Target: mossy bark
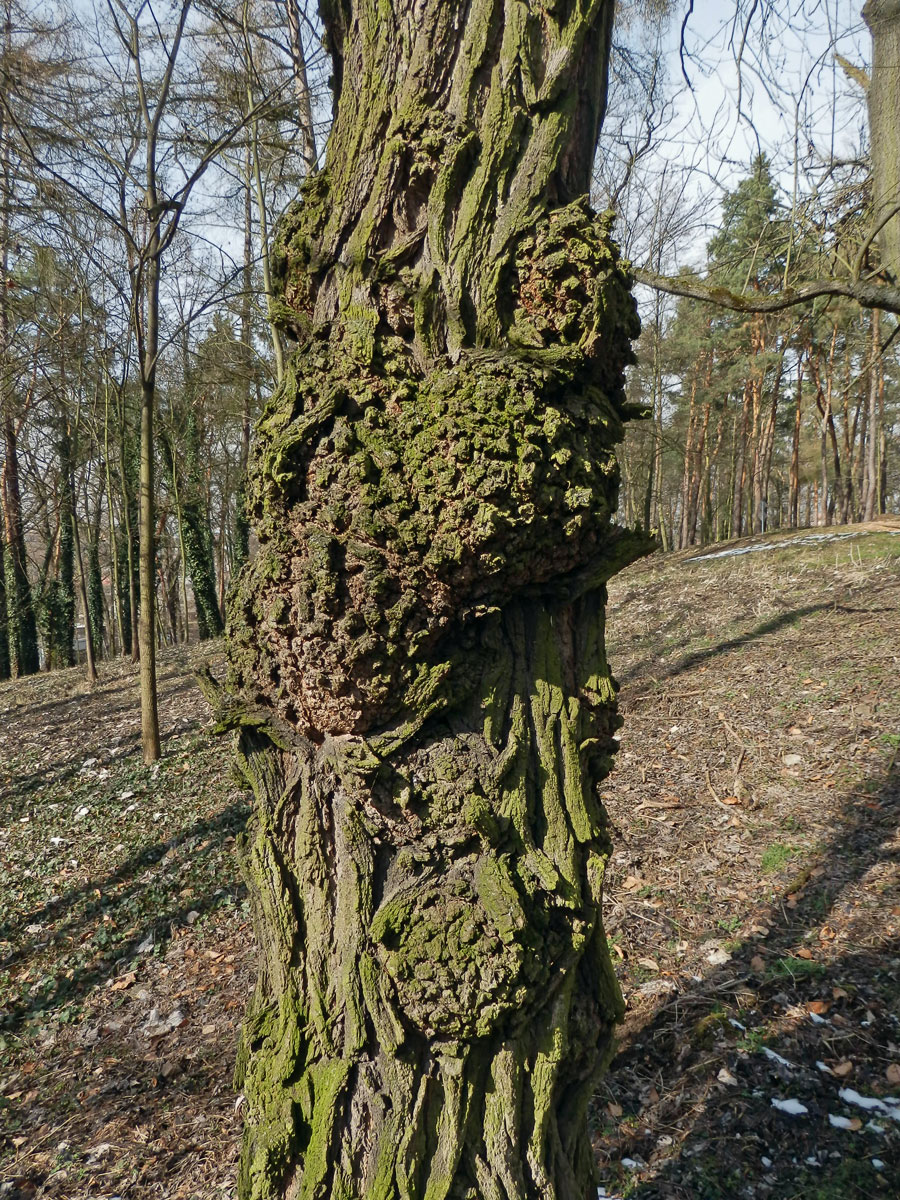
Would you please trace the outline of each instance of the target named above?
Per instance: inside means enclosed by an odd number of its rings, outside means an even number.
[[[257,802],[243,854],[260,943],[260,979],[245,1027],[238,1070],[248,1113],[239,1189],[244,1200],[283,1197],[359,1200],[585,1200],[594,1180],[585,1111],[622,1008],[600,917],[609,840],[599,790],[615,748],[615,687],[604,657],[604,582],[648,545],[612,525],[619,477],[613,452],[627,414],[622,381],[637,323],[626,269],[585,196],[604,98],[613,3],[343,3],[321,9],[340,91],[326,164],[282,223],[275,248],[281,325],[301,343],[258,427],[249,476],[249,508],[261,548],[234,588],[229,613],[231,664],[220,724],[238,729],[239,761]]]
[[[87,587],[89,615],[94,653],[98,659],[103,657],[103,648],[105,633],[104,595],[103,576],[100,561],[99,518],[91,534],[91,539],[88,544],[87,551],[88,567],[87,571],[88,579]]]
[[[178,450],[172,438],[165,437],[165,461],[175,502],[187,574],[194,594],[199,640],[222,636],[224,624],[218,601],[213,547],[207,505],[202,493],[199,457],[199,436],[193,412],[189,411],[185,417],[183,436]]]

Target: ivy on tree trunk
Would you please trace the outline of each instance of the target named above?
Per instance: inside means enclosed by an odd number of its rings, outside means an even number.
[[[561,0],[540,4],[403,0],[375,7],[349,0],[321,5],[338,97],[326,163],[282,222],[272,256],[280,290],[274,313],[299,344],[259,425],[249,473],[249,510],[261,549],[237,583],[229,609],[231,663],[221,725],[239,728],[239,760],[257,801],[243,856],[260,940],[260,978],[245,1026],[238,1071],[248,1114],[239,1185],[242,1198],[582,1200],[592,1193],[593,1165],[585,1112],[622,1009],[601,920],[602,881],[610,847],[599,789],[615,748],[615,686],[604,658],[605,580],[648,546],[612,526],[619,476],[613,452],[627,414],[622,377],[638,327],[625,268],[586,196],[605,95],[613,0]]]

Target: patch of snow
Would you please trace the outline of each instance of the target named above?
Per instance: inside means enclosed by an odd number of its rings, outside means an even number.
[[[767,1156],[762,1156],[760,1160],[764,1168],[771,1168],[773,1165],[773,1160]]]
[[[794,1065],[789,1061],[768,1047],[763,1046],[762,1051],[767,1058],[789,1069],[794,1069]]]
[[[808,1014],[812,1023],[819,1025],[827,1025],[831,1023],[818,1014],[811,1012]]]
[[[824,1062],[816,1060],[816,1067],[822,1072],[829,1075],[833,1074],[831,1068],[827,1066]]]
[[[839,1097],[847,1103],[855,1105],[867,1111],[876,1111],[884,1114],[896,1121],[900,1122],[900,1100],[893,1097],[876,1098],[863,1096],[853,1089],[843,1088],[839,1091]]]
[[[145,1036],[152,1039],[163,1036],[184,1024],[186,1019],[181,1009],[175,1009],[168,1017],[162,1018],[156,1008],[152,1008],[143,1029]]]
[[[881,1171],[884,1169],[885,1165],[883,1161],[874,1157],[871,1161],[873,1168],[877,1171]]]
[[[771,1100],[772,1107],[789,1115],[803,1115],[808,1113],[809,1109],[796,1099],[792,1098],[783,1101],[773,1097]]]
[[[852,1128],[852,1122],[850,1119],[840,1115],[830,1114],[829,1112],[828,1116],[829,1124],[835,1128],[848,1130]]]
[[[809,534],[796,538],[792,538],[776,543],[766,542],[744,547],[735,547],[692,557],[686,561],[695,562],[731,557],[742,556],[749,554],[769,551],[792,546],[834,542],[864,536],[855,531],[847,533],[833,533]],[[900,531],[894,530],[884,530],[890,535],[900,535]]]
[[[622,1166],[629,1170],[636,1170],[640,1169],[643,1163],[637,1160],[630,1158],[624,1158],[620,1161]]]
[[[90,810],[88,806],[81,806],[74,814],[74,820],[80,820],[89,814]]]
[[[734,1018],[729,1018],[729,1023],[735,1028],[745,1033],[747,1027]]]
[[[647,996],[656,996],[670,993],[677,992],[677,986],[674,981],[667,979],[651,980],[639,986],[637,990],[639,994]]]
[[[719,947],[711,950],[705,957],[706,961],[713,966],[719,966],[724,965],[731,961],[732,956],[723,948]]]

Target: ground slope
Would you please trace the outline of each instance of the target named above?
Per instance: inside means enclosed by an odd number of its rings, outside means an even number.
[[[887,521],[872,531],[856,527],[791,537],[757,538],[704,552],[649,560],[626,571],[612,586],[609,640],[625,721],[617,766],[606,796],[618,846],[607,907],[607,932],[617,953],[629,1010],[620,1051],[596,1104],[597,1147],[609,1195],[700,1200],[737,1197],[832,1198],[900,1195],[900,1098],[900,1053],[900,522]]]
[[[606,921],[629,1007],[620,1052],[595,1104],[596,1148],[606,1194],[650,1198],[828,1198],[900,1195],[900,1114],[889,1099],[900,1095],[900,903],[897,816],[900,805],[900,521],[874,529],[825,531],[829,540],[763,538],[737,544],[727,556],[677,555],[636,564],[611,587],[610,648],[625,715],[621,754],[605,795],[617,840]],[[191,677],[189,656],[168,655],[160,679],[165,758],[157,769],[140,764],[136,679],[131,664],[105,665],[100,687],[89,693],[76,669],[0,688],[0,1198],[232,1198],[241,1113],[230,1086],[237,1028],[253,977],[253,950],[232,848],[248,811]],[[213,646],[201,655],[216,669],[222,653]]]

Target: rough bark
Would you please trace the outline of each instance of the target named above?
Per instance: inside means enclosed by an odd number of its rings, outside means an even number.
[[[900,277],[900,125],[900,72],[896,69],[900,58],[900,0],[867,0],[861,14],[871,30],[873,45],[872,71],[867,92],[872,163],[873,209],[878,242],[883,264],[890,278],[896,282]]]
[[[397,2],[388,8],[342,3],[322,6],[340,96],[325,164],[280,226],[274,259],[280,291],[272,310],[301,343],[259,425],[249,473],[249,508],[261,548],[236,585],[229,611],[231,667],[220,723],[239,728],[239,760],[257,801],[243,856],[260,938],[261,976],[244,1031],[238,1074],[248,1114],[239,1188],[243,1198],[582,1200],[591,1194],[594,1165],[584,1117],[622,1008],[601,922],[602,881],[609,845],[598,786],[610,768],[618,719],[603,638],[604,581],[647,546],[645,540],[611,529],[619,478],[613,452],[627,414],[622,375],[638,325],[619,256],[585,198],[603,102],[613,3]]]
[[[4,422],[4,445],[5,459],[0,477],[5,535],[8,620],[11,632],[10,645],[13,654],[15,675],[20,676],[34,674],[39,670],[37,627],[30,580],[21,509],[21,498],[18,469],[18,432],[12,418],[7,416]]]

